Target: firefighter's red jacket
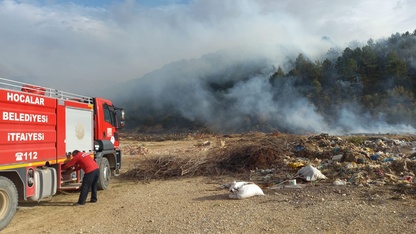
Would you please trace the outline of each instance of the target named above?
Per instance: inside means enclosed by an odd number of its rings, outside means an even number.
[[[76,165],[75,171],[76,170],[82,169],[86,174],[91,172],[99,168],[99,167],[92,157],[90,153],[86,153],[80,152],[74,156],[73,157],[70,162],[66,163],[62,168],[64,170],[66,170],[71,167],[75,165]]]

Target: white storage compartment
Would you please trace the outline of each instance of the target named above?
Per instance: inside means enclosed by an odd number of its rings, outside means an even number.
[[[55,169],[53,168],[47,168],[45,169],[40,169],[36,170],[35,175],[35,195],[29,198],[34,201],[39,201],[44,198],[49,197],[57,193],[57,174]]]
[[[71,107],[66,107],[66,114],[65,118],[66,122],[66,137],[65,141],[66,145],[66,152],[71,152],[76,149],[80,151],[91,152],[93,151],[94,140],[93,115],[93,110],[89,109],[78,109]]]

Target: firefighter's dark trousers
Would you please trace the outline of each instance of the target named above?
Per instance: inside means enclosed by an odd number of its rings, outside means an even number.
[[[97,169],[93,171],[84,175],[82,182],[80,194],[78,202],[78,204],[85,205],[89,190],[91,189],[91,197],[90,201],[93,202],[97,202],[97,184],[99,177],[99,169]]]

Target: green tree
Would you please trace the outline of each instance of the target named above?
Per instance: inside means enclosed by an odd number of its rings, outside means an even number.
[[[285,77],[285,75],[283,69],[279,66],[277,70],[274,74],[270,76],[269,81],[272,84],[274,84],[275,80],[281,78]]]
[[[396,51],[391,51],[387,54],[386,61],[386,75],[390,76],[399,77],[405,77],[407,74],[407,65],[405,61],[400,58]]]
[[[354,51],[347,47],[344,51],[341,57],[338,58],[335,67],[339,75],[340,74],[345,79],[350,81],[354,80],[356,75],[357,75],[358,69],[358,65],[356,60],[355,59],[356,55],[355,55]]]
[[[314,65],[309,60],[304,57],[304,55],[300,53],[296,59],[295,64],[295,70],[298,76],[300,76],[304,78],[309,78],[313,72],[314,68]]]
[[[378,63],[378,57],[376,52],[375,51],[375,45],[374,45],[372,40],[369,40],[368,45],[364,46],[362,49],[361,58],[362,64],[361,64],[359,73],[360,73],[362,79],[362,83],[364,87],[363,91],[364,95],[369,94],[376,92],[378,88],[377,85],[379,83],[381,75]]]
[[[320,83],[317,79],[313,79],[312,81],[312,85],[314,88],[316,96],[317,95],[319,95],[321,93],[322,89],[322,87]]]

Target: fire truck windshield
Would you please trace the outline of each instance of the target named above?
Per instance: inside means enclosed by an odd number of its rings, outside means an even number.
[[[104,116],[104,120],[112,125],[117,128],[120,129],[124,128],[124,109],[120,108],[119,108],[105,104],[103,104]]]

